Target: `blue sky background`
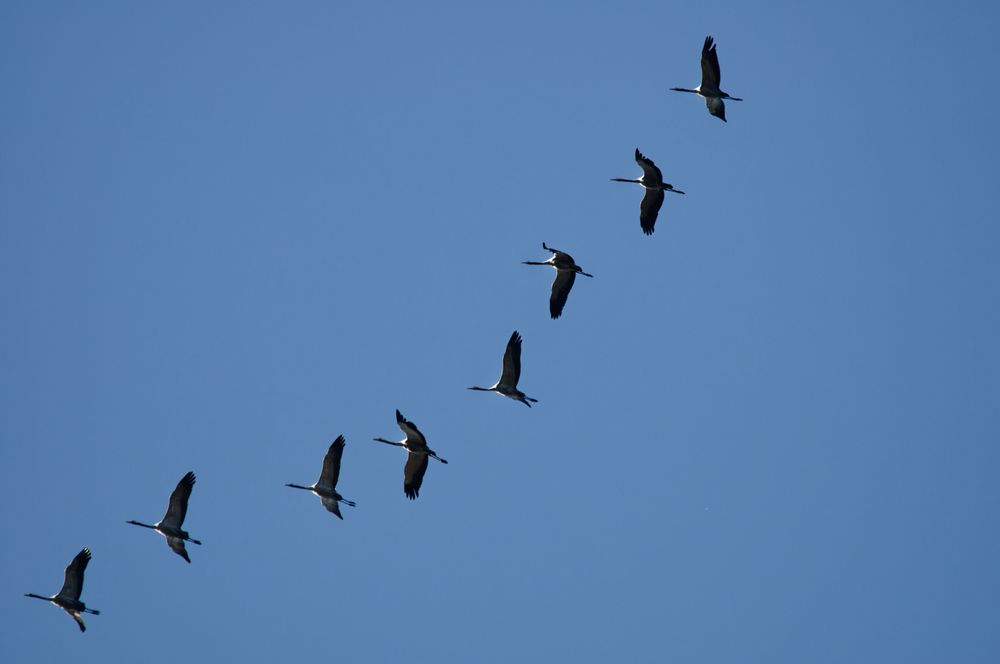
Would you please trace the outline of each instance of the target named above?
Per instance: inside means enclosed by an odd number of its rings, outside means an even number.
[[[1000,656],[1000,488],[1000,372],[996,202],[998,10],[987,3],[252,3],[4,3],[0,7],[0,376],[1,658],[8,662],[107,661],[283,661],[311,656],[349,662],[671,661],[704,662],[996,662]],[[402,451],[370,442],[373,436],[397,438],[396,407],[417,424],[449,466],[432,465],[417,502],[402,495]],[[155,534],[124,523],[161,519],[169,493],[188,469],[198,474],[186,526],[201,541],[188,566]],[[83,545],[94,550],[83,598],[100,611],[83,636],[60,611],[20,595],[58,591],[64,567]],[[341,432],[348,438],[340,489],[359,504],[338,522],[311,496],[282,484],[315,482],[326,447]],[[688,196],[668,197],[653,238],[638,227],[639,188],[607,179],[638,176],[637,146]],[[667,88],[697,85],[704,35],[717,38],[725,89],[747,101],[728,105],[728,125],[708,115],[702,100]],[[546,258],[541,241],[570,252],[596,278],[578,281],[560,321],[547,317],[550,270],[518,264]],[[495,381],[504,345],[514,328],[524,335],[522,389],[541,402],[534,408],[463,388]]]

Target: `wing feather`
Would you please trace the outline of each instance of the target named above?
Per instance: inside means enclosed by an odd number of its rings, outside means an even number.
[[[413,447],[426,447],[426,440],[423,435],[411,421],[406,420],[398,410],[396,411],[397,419],[397,424],[406,436],[408,446]]]
[[[177,537],[169,537],[168,535],[167,540],[168,545],[172,550],[183,558],[189,563],[192,563],[186,550],[184,540]]]
[[[345,445],[345,439],[343,435],[339,435],[330,446],[325,456],[322,471],[317,485],[335,488],[339,479],[341,461]]]
[[[499,383],[515,388],[519,380],[521,365],[520,363],[522,339],[518,332],[514,331],[509,340],[504,353],[502,374]]]
[[[725,104],[721,98],[713,97],[706,97],[705,102],[710,114],[721,119],[725,122],[726,121],[725,112]]]
[[[552,285],[550,300],[550,314],[553,319],[559,318],[567,301],[569,293],[575,280],[576,272],[569,270],[558,270]]]
[[[660,186],[663,181],[661,171],[652,160],[645,156],[636,148],[635,159],[637,163],[642,169],[644,173],[644,184],[650,186]]]
[[[336,515],[338,518],[343,519],[340,510],[339,505],[339,501],[335,498],[323,496],[321,497],[321,501],[325,508],[330,512]]]
[[[704,43],[701,60],[702,74],[702,80],[701,89],[704,91],[717,91],[721,83],[721,73],[716,48],[712,36],[707,36]]]
[[[412,500],[419,496],[419,490],[422,484],[423,478],[429,463],[429,456],[422,454],[417,454],[409,453],[407,461],[404,470],[404,492],[407,497]]]
[[[75,610],[69,609],[64,608],[64,610],[69,616],[75,620],[78,625],[81,632],[86,632],[86,626],[80,612]]]
[[[77,554],[65,570],[64,583],[58,595],[61,597],[78,601],[82,592],[85,570],[91,558],[91,553],[89,549],[85,547]]]
[[[643,232],[647,235],[652,235],[659,211],[664,200],[665,195],[663,190],[655,189],[647,189],[641,203],[640,212],[640,222]]]
[[[162,521],[166,524],[172,525],[178,528],[182,527],[187,511],[189,498],[196,480],[195,474],[190,470],[178,483],[171,495],[168,505],[167,511]]]

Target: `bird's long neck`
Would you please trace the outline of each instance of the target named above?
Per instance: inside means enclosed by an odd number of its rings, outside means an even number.
[[[33,593],[26,593],[25,596],[28,597],[40,599],[40,600],[51,601],[50,597],[41,596]]]
[[[526,261],[521,262],[524,264],[533,265],[540,265],[544,266],[546,265],[550,265],[550,263],[546,262]]]
[[[467,388],[471,390],[484,391],[492,391],[496,388],[486,388],[475,386]]]
[[[622,182],[633,183],[637,183],[642,184],[642,181],[639,179],[631,179],[615,178],[611,178],[611,181]]]
[[[290,483],[285,486],[289,487],[306,490],[313,490],[311,489],[313,488],[295,484]]]
[[[698,94],[701,92],[699,90],[691,89],[680,88],[678,87],[672,87],[674,88],[670,88],[670,90],[675,91],[679,91]]]
[[[448,461],[442,458],[437,456],[435,453],[431,452],[428,455],[435,459],[444,464],[448,464]]]
[[[81,610],[84,611],[82,612],[96,615],[100,615],[100,611],[98,610],[93,609],[89,608],[85,608]]]
[[[133,525],[135,525],[145,527],[151,529],[155,529],[157,528],[153,525],[146,524],[132,520],[130,520],[126,522]]]
[[[394,441],[390,441],[382,438],[373,438],[374,441],[392,445],[395,446],[404,447],[403,443]]]

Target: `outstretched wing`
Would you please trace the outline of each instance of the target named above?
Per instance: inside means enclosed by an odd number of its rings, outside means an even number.
[[[396,413],[397,423],[399,427],[405,435],[407,440],[408,447],[426,447],[426,439],[413,423],[404,418],[397,408]]]
[[[718,90],[721,82],[721,73],[716,48],[712,36],[707,36],[704,43],[701,60],[702,74],[701,90],[706,91]]]
[[[723,101],[721,98],[707,97],[705,99],[706,105],[711,115],[717,117],[726,122],[725,111],[725,106]]]
[[[521,367],[520,363],[522,339],[518,332],[514,330],[507,344],[503,360],[503,366],[500,384],[506,385],[515,388],[519,380]]]
[[[180,529],[186,516],[189,498],[196,480],[195,474],[190,470],[178,483],[171,495],[169,502],[167,511],[163,519],[163,523],[168,524]]]
[[[663,190],[657,189],[647,189],[641,203],[640,212],[640,222],[643,232],[647,235],[652,235],[659,211],[664,200],[665,194]]]
[[[417,454],[409,453],[407,461],[404,470],[404,492],[407,497],[412,500],[418,497],[423,478],[429,463],[429,456],[422,454]]]
[[[566,303],[570,291],[575,280],[575,272],[568,270],[558,270],[552,285],[550,300],[550,314],[553,319],[559,318]]]
[[[638,165],[642,168],[644,175],[644,184],[650,186],[658,186],[662,184],[662,173],[652,160],[642,154],[637,148],[635,152],[635,159]]]
[[[339,501],[335,498],[323,496],[321,499],[323,506],[330,512],[336,515],[338,518],[343,519],[339,506]]]
[[[330,446],[325,456],[321,475],[317,484],[323,486],[335,488],[339,478],[342,457],[345,445],[345,439],[343,435],[339,435]]]
[[[192,563],[186,550],[184,540],[176,537],[167,537],[167,541],[168,545],[172,550],[183,558],[189,563]]]
[[[91,553],[89,549],[85,547],[77,554],[65,570],[64,583],[58,595],[63,598],[78,601],[82,592],[85,570],[91,558]],[[82,621],[78,620],[82,626]]]
[[[75,620],[78,625],[81,632],[86,632],[86,627],[80,611],[68,609],[64,608],[64,610],[69,616]]]

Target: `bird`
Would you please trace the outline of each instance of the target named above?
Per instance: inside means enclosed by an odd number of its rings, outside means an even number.
[[[166,538],[169,547],[189,563],[191,562],[184,545],[185,541],[200,545],[200,541],[190,538],[188,533],[182,529],[187,510],[189,498],[196,480],[195,474],[189,470],[178,483],[170,497],[166,513],[161,521],[153,525],[146,524],[132,520],[127,521],[127,523],[156,530]]]
[[[744,101],[740,98],[733,97],[720,89],[721,75],[717,52],[713,39],[710,35],[705,38],[701,58],[702,82],[696,89],[688,89],[675,87],[670,90],[694,93],[704,97],[710,114],[717,117],[726,123],[724,99],[735,101]]]
[[[418,497],[423,478],[429,462],[427,458],[431,457],[445,464],[449,463],[445,459],[441,458],[432,450],[427,447],[426,440],[424,436],[413,423],[405,419],[397,408],[396,413],[396,422],[405,435],[405,439],[400,442],[391,441],[383,438],[373,438],[374,441],[402,447],[408,451],[408,457],[404,470],[404,494],[411,500]]]
[[[537,403],[537,399],[527,397],[524,393],[517,389],[521,368],[520,362],[522,339],[521,335],[515,330],[508,341],[504,355],[501,376],[497,383],[488,388],[474,386],[467,389],[481,391],[493,391],[520,402],[531,408],[531,401]]]
[[[664,192],[669,191],[679,194],[684,194],[685,192],[675,189],[671,184],[663,182],[662,173],[652,160],[645,156],[636,147],[635,154],[635,161],[643,170],[643,176],[637,179],[611,178],[611,181],[636,183],[640,184],[645,190],[640,209],[640,224],[644,233],[652,236],[657,216],[665,196]]]
[[[590,277],[594,276],[583,271],[569,254],[549,247],[543,242],[543,249],[552,252],[552,256],[544,262],[522,261],[523,264],[534,265],[548,265],[556,269],[557,273],[552,285],[549,305],[551,318],[555,319],[559,318],[565,305],[577,273]]]
[[[100,611],[88,608],[79,599],[82,592],[85,570],[91,558],[91,551],[85,546],[74,558],[65,570],[64,583],[59,593],[50,597],[38,595],[33,593],[25,593],[25,596],[48,601],[62,609],[76,621],[81,632],[86,631],[86,626],[80,614],[85,613],[99,615]]]
[[[339,507],[340,502],[353,507],[357,503],[343,498],[336,490],[345,443],[344,435],[339,435],[330,446],[325,456],[321,473],[317,482],[309,486],[304,486],[290,483],[285,486],[310,491],[320,498],[325,508],[339,518],[343,519]]]

